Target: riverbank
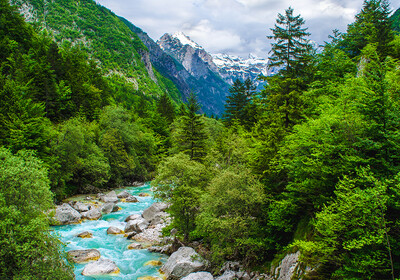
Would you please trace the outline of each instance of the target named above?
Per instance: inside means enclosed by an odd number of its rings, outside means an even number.
[[[122,189],[115,190],[117,194],[124,191],[137,198],[138,202],[123,202],[121,198],[117,204],[120,210],[107,214],[103,214],[99,220],[85,220],[78,224],[63,225],[54,227],[55,231],[66,245],[66,251],[95,249],[99,251],[101,255],[101,259],[108,259],[114,262],[119,269],[119,273],[113,276],[113,279],[139,279],[143,277],[155,277],[152,279],[162,279],[162,276],[158,270],[166,260],[168,256],[158,253],[150,252],[145,248],[153,244],[148,241],[142,241],[128,240],[125,234],[107,234],[107,231],[111,226],[125,231],[125,228],[128,223],[125,220],[128,216],[133,215],[141,216],[144,210],[150,207],[155,201],[151,195],[152,193],[148,184],[145,185],[137,187],[129,187]],[[81,274],[88,263],[75,264],[76,280],[108,278],[110,276],[91,276],[90,278]],[[94,198],[94,196],[89,196],[73,197],[72,200],[85,202],[86,197]],[[77,236],[83,232],[88,232],[92,234],[92,238],[81,238]],[[133,244],[140,244],[139,249],[128,249]],[[93,203],[94,200],[87,200],[88,203]],[[155,225],[151,230],[158,230]],[[150,194],[147,196],[142,194]]]

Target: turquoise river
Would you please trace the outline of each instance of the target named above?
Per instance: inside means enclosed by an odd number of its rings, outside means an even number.
[[[93,221],[85,221],[80,224],[60,226],[54,227],[55,231],[60,235],[61,239],[67,246],[66,250],[89,249],[96,249],[100,251],[102,258],[110,259],[114,261],[120,269],[120,273],[115,276],[98,276],[94,277],[82,276],[81,273],[86,264],[75,264],[75,274],[77,280],[102,279],[119,279],[134,280],[140,277],[153,276],[153,279],[161,276],[158,271],[160,267],[158,266],[145,265],[148,261],[155,260],[159,260],[164,263],[168,256],[150,252],[146,249],[136,250],[127,250],[128,245],[134,241],[127,240],[123,235],[107,235],[107,230],[110,226],[114,226],[123,230],[126,224],[124,221],[126,217],[132,214],[140,214],[155,201],[152,196],[144,197],[139,197],[138,193],[147,193],[151,194],[150,187],[147,183],[146,185],[139,187],[129,187],[115,191],[118,192],[124,190],[137,197],[139,201],[138,203],[125,203],[119,202],[118,206],[123,209],[119,211],[105,215],[99,220]],[[93,238],[80,238],[75,235],[85,231],[93,232]]]

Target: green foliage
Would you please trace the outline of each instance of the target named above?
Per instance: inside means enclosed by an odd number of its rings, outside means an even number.
[[[340,279],[388,279],[391,274],[391,253],[387,242],[388,226],[385,214],[388,205],[387,184],[379,181],[367,170],[363,169],[358,172],[357,178],[353,179],[346,177],[339,182],[335,190],[336,200],[327,206],[317,215],[314,223],[317,234],[314,243],[298,242],[299,247],[305,246],[305,256],[322,264],[321,271],[321,277]]]
[[[360,13],[356,15],[356,21],[348,26],[347,34],[344,35],[344,41],[339,45],[343,46],[347,53],[352,57],[356,57],[360,55],[363,48],[369,44],[376,44],[378,54],[383,61],[386,57],[386,56],[391,54],[390,43],[394,38],[394,34],[392,28],[392,24],[389,15],[391,13],[388,0],[365,0],[363,4],[363,8]]]
[[[155,141],[151,132],[147,132],[139,123],[134,121],[133,117],[124,108],[115,106],[109,106],[104,109],[100,117],[99,124],[99,144],[102,148],[111,166],[111,178],[110,184],[114,184],[118,185],[124,182],[132,182],[135,180],[146,180],[147,172],[154,169],[155,159],[153,156],[155,153]]]
[[[201,209],[197,220],[199,231],[204,233],[211,246],[214,260],[219,262],[225,258],[241,259],[246,264],[250,264],[258,262],[262,260],[265,249],[265,245],[261,237],[259,224],[262,219],[265,198],[262,185],[244,168],[228,169],[216,175],[212,180],[201,198]]]
[[[195,229],[195,218],[198,212],[200,195],[204,191],[206,186],[209,181],[211,174],[207,171],[205,166],[195,161],[191,160],[188,155],[181,153],[167,158],[161,162],[158,168],[158,174],[151,184],[155,189],[156,197],[162,199],[167,202],[172,204],[169,210],[173,218],[173,224],[184,236],[186,242],[191,232]]]
[[[283,68],[279,72],[289,77],[295,77],[301,73],[305,68],[310,59],[310,53],[312,48],[306,37],[310,35],[307,31],[303,26],[305,22],[303,18],[299,15],[295,16],[293,14],[293,10],[290,6],[285,12],[285,15],[279,14],[274,28],[270,29],[274,35],[268,36],[269,39],[273,39],[277,42],[271,44],[272,48],[271,51],[273,55],[269,58],[271,62],[270,67],[278,66]]]
[[[206,155],[206,143],[207,135],[205,131],[205,126],[203,121],[200,115],[196,114],[200,108],[200,106],[197,100],[197,97],[192,93],[188,100],[187,110],[183,116],[178,121],[178,125],[176,132],[176,139],[179,151],[182,151],[190,156],[190,159],[193,160],[202,161]]]
[[[58,127],[58,132],[52,144],[53,153],[57,158],[52,169],[50,175],[53,182],[53,191],[60,197],[77,193],[84,193],[90,190],[90,186],[100,187],[108,181],[110,177],[110,167],[109,162],[104,153],[96,143],[96,132],[97,128],[95,124],[89,123],[83,119],[75,118],[67,121]]]
[[[249,79],[243,82],[236,80],[230,90],[231,95],[227,97],[226,101],[225,106],[224,120],[228,126],[232,125],[234,121],[239,123],[249,129],[255,121],[256,116],[254,110],[254,104],[252,104],[256,88],[251,80]]]
[[[72,267],[65,260],[65,256],[61,253],[62,245],[50,232],[47,218],[44,213],[52,206],[52,194],[49,188],[49,181],[47,177],[47,170],[43,167],[42,162],[35,157],[32,152],[22,151],[14,155],[8,150],[0,147],[0,211],[1,215],[0,226],[0,274],[2,279],[73,279]]]

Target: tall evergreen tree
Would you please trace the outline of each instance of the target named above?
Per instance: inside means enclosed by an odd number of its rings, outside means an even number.
[[[269,58],[271,62],[270,67],[276,66],[281,67],[280,73],[290,77],[294,77],[298,76],[300,70],[304,69],[310,59],[310,52],[312,47],[306,38],[311,34],[303,26],[305,22],[303,18],[299,15],[295,16],[293,14],[293,10],[290,6],[285,12],[285,15],[279,14],[274,28],[272,29],[273,35],[266,37],[277,41],[272,44],[272,48],[271,50],[272,54]]]
[[[237,79],[229,90],[231,95],[227,97],[225,108],[224,119],[229,126],[236,120],[242,125],[246,125],[252,122],[253,118],[251,114],[250,105],[256,88],[251,80],[247,79],[244,83]]]
[[[372,43],[377,45],[377,51],[381,59],[383,59],[391,53],[390,46],[390,42],[392,42],[394,38],[394,33],[392,29],[392,24],[389,15],[391,13],[388,0],[365,0],[363,4],[363,8],[360,13],[356,15],[356,21],[348,26],[347,34],[344,35],[344,40],[342,44],[347,52],[351,57],[356,57],[360,55],[363,48],[369,44]]]
[[[207,138],[205,131],[205,125],[201,119],[201,115],[195,114],[200,110],[200,106],[197,99],[196,95],[193,93],[191,93],[188,99],[187,112],[185,116],[183,116],[183,132],[182,139],[183,145],[181,148],[185,153],[189,155],[191,160],[201,161],[205,157],[206,153],[205,141]]]
[[[174,120],[175,116],[175,112],[174,107],[170,98],[165,92],[164,94],[160,96],[159,100],[157,102],[157,110],[161,115],[161,116],[165,118],[169,124]]]

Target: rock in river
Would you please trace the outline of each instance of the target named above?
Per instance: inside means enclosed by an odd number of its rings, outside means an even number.
[[[79,233],[77,236],[77,237],[82,238],[91,238],[93,237],[93,233],[92,233],[88,231],[84,231],[86,232]]]
[[[70,256],[75,263],[85,263],[91,261],[95,261],[99,259],[100,257],[100,253],[98,250],[94,249],[91,249],[87,250],[73,250],[68,252],[68,256]]]
[[[93,207],[91,210],[82,213],[82,218],[84,218],[90,220],[97,220],[101,218],[102,216],[101,212],[96,208]]]
[[[100,259],[95,262],[94,262],[87,264],[82,272],[82,275],[86,276],[99,275],[103,275],[118,274],[120,271],[115,262],[108,259]]]
[[[112,226],[107,229],[107,234],[111,234],[115,235],[124,234],[124,231],[116,227]]]

